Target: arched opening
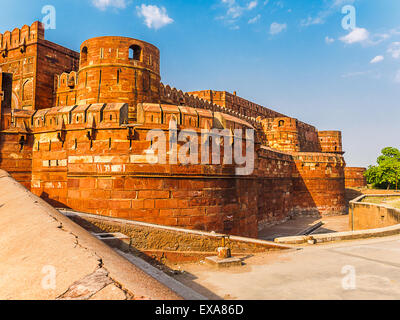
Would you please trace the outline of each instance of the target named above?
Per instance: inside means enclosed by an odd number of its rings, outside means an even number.
[[[23,101],[33,100],[33,84],[32,80],[27,80],[23,85],[23,91],[22,95],[23,97]]]
[[[86,63],[87,59],[88,52],[88,48],[87,47],[83,47],[81,53],[81,63]]]
[[[140,46],[136,45],[132,45],[129,49],[129,58],[130,60],[134,60],[141,61],[142,48]]]
[[[283,120],[280,120],[279,123],[279,127],[283,127],[285,123]]]

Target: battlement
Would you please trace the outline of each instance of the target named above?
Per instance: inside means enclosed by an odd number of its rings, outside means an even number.
[[[128,122],[128,105],[120,103],[121,104],[102,104],[80,105],[62,107],[58,107],[47,109],[43,109],[36,112],[32,117],[33,128],[34,132],[43,131],[56,131],[74,129],[98,128],[97,129],[113,127],[118,127]]]
[[[204,91],[199,91],[189,92],[188,94],[204,99],[246,117],[255,118],[262,117],[260,118],[265,118],[286,117],[286,116],[278,112],[272,110],[240,97],[234,94],[224,91],[202,90]]]
[[[99,128],[109,127],[110,125],[117,126],[128,125],[128,105],[123,103],[105,104],[101,104],[76,105],[56,107],[35,111],[19,110],[14,110],[5,116],[12,120],[8,128],[17,127],[24,127],[34,132],[43,131],[56,131],[74,129],[85,129],[90,127]],[[218,112],[213,113],[209,110],[192,108],[193,107],[159,104],[150,104],[146,103],[138,105],[138,124],[149,126],[154,125],[164,125],[167,130],[171,121],[174,121],[179,128],[192,129],[228,129],[232,131],[236,129],[254,129],[250,123],[230,115]]]
[[[55,103],[56,106],[68,106],[77,103],[77,94],[78,76],[76,71],[73,71],[69,73],[63,73],[60,75],[56,75],[54,81]]]
[[[20,49],[22,53],[26,48],[26,46],[38,42],[38,40],[44,40],[44,36],[45,32],[44,27],[42,23],[37,21],[30,26],[25,25],[20,29],[16,28],[11,32],[7,31],[0,35],[0,53],[3,57],[3,58],[7,56],[9,50]]]
[[[249,124],[253,127],[258,127],[260,125],[260,121],[253,117],[247,116],[239,112],[225,107],[215,103],[207,99],[197,95],[190,93],[185,93],[182,91],[175,88],[171,88],[169,85],[165,85],[161,83],[160,88],[160,98],[162,103],[172,104],[180,106],[181,105],[189,106],[193,108],[200,109],[209,110],[213,112],[219,112],[224,114],[229,115],[242,120]]]

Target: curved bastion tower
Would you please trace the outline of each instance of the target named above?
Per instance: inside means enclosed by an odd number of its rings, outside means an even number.
[[[160,54],[158,49],[154,46],[145,42],[134,39],[121,37],[99,37],[85,41],[80,47],[79,71],[71,75],[66,74],[60,77],[58,82],[57,99],[57,105],[68,105],[76,99],[74,103],[81,104],[108,103],[127,103],[129,107],[129,120],[136,121],[136,107],[138,103],[153,102],[159,102],[160,74]]]
[[[39,21],[31,25],[0,34],[0,168],[8,171],[21,183],[54,206],[95,214],[164,225],[256,237],[259,229],[268,224],[283,221],[292,215],[301,214],[326,215],[346,213],[345,192],[345,162],[343,157],[341,132],[337,131],[319,131],[312,126],[224,91],[203,90],[186,93],[161,83],[160,70],[160,52],[155,46],[140,40],[121,37],[99,37],[82,42],[79,53],[45,40],[43,26]],[[232,143],[234,132],[244,132],[254,129],[254,137],[244,135],[236,140],[254,161],[254,169],[246,175],[238,175],[238,169],[244,164],[223,162],[225,145]],[[178,142],[176,149],[193,155],[189,164],[171,162],[171,122],[176,134],[190,132],[200,139],[185,150],[185,143]],[[204,155],[201,132],[206,129],[221,130],[222,138],[217,147]],[[162,152],[154,146],[155,141],[146,137],[153,128],[166,135],[166,150]]]

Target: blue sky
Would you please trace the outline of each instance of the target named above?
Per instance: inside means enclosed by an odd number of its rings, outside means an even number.
[[[106,35],[118,35],[138,38],[154,44],[161,49],[162,81],[185,91],[208,89],[237,91],[238,95],[316,126],[319,130],[342,130],[346,160],[349,166],[366,166],[374,163],[381,149],[387,146],[400,147],[400,1],[396,0],[197,0],[15,0],[2,3],[0,15],[0,33],[44,18],[42,7],[51,4],[56,10],[56,30],[46,30],[46,38],[77,51],[83,41],[92,37]],[[351,4],[355,9],[356,23],[353,29],[344,29],[342,25],[342,7]]]

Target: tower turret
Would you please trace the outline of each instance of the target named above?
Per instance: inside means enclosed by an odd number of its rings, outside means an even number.
[[[94,38],[86,41],[81,45],[80,52],[80,66],[78,75],[79,81],[78,81],[77,104],[108,103],[129,103],[129,117],[131,121],[136,121],[136,107],[138,103],[159,103],[160,98],[159,89],[161,79],[160,76],[160,54],[158,48],[146,42],[130,38],[120,37],[112,37],[111,36]]]

